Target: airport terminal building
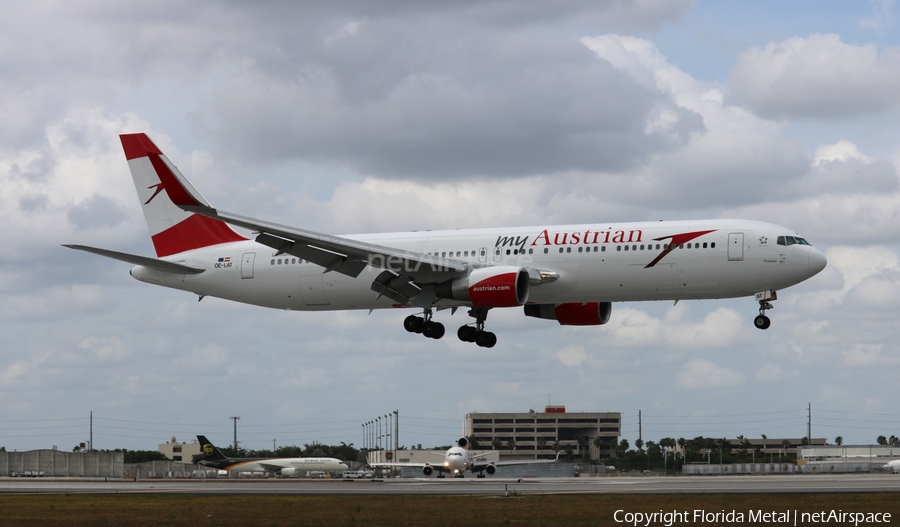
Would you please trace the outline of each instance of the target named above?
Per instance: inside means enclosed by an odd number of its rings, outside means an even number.
[[[621,412],[587,412],[567,413],[564,406],[547,406],[543,412],[507,413],[470,413],[465,416],[464,435],[475,438],[479,449],[489,448],[500,451],[500,460],[523,459],[552,459],[556,457],[557,450],[564,453],[571,449],[574,456],[595,459],[612,458],[621,433]]]

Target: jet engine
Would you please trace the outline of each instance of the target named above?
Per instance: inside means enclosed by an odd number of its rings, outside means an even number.
[[[467,438],[463,437],[464,438],[460,438],[457,442],[457,445],[462,448],[466,448],[468,446],[468,442]]]
[[[438,297],[470,302],[474,307],[513,307],[523,305],[527,300],[530,288],[530,281],[528,272],[524,268],[509,266],[496,266],[473,269],[469,275],[444,282],[435,286],[435,293]]]
[[[485,469],[485,473],[486,471],[489,475],[493,475],[497,472],[497,468],[494,464],[490,464]]]
[[[285,468],[281,469],[280,474],[283,477],[290,477],[294,476],[296,472],[296,468]]]
[[[425,466],[424,466],[422,470],[424,475],[427,476],[428,476],[432,475],[433,471],[433,469],[431,466],[427,465]]]
[[[560,325],[573,325],[577,326],[602,325],[609,321],[612,307],[610,302],[591,302],[589,303],[565,303],[557,305],[551,304],[533,304],[524,306],[524,312],[526,316],[553,320],[557,320]]]

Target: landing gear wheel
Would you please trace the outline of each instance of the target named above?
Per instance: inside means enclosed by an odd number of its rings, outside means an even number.
[[[420,317],[413,315],[409,315],[411,316],[406,317],[403,324],[405,329],[409,332],[414,333],[422,333],[423,330],[424,320]]]
[[[488,348],[492,348],[497,342],[497,338],[495,334],[491,332],[483,331],[479,331],[476,336],[475,342],[478,346]]]
[[[754,324],[756,328],[764,330],[769,328],[771,323],[769,317],[762,315],[758,315],[754,320]]]
[[[445,329],[443,324],[431,321],[426,321],[422,329],[422,333],[425,337],[435,339],[439,339],[443,337],[445,333]]]
[[[489,308],[478,307],[474,307],[469,310],[468,314],[476,319],[474,327],[468,325],[460,327],[457,333],[458,338],[462,341],[467,342],[473,342],[480,347],[490,348],[497,344],[497,338],[495,334],[484,330],[484,326]]]
[[[457,335],[459,339],[464,342],[475,342],[477,334],[478,333],[475,327],[469,326],[461,326],[458,330]]]

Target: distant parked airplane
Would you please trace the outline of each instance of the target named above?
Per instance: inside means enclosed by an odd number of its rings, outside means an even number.
[[[445,333],[444,325],[432,319],[435,311],[464,307],[475,321],[458,329],[457,338],[486,348],[496,345],[497,335],[484,329],[488,311],[495,308],[522,307],[526,316],[557,321],[560,325],[603,325],[609,321],[613,302],[659,300],[717,299],[754,295],[760,310],[753,323],[762,330],[771,326],[766,314],[780,290],[805,281],[826,267],[826,257],[789,228],[756,221],[726,219],[448,230],[338,236],[286,226],[214,209],[144,133],[120,135],[158,259],[80,245],[65,246],[136,264],[130,274],[138,280],[175,289],[271,308],[308,311],[398,308],[418,308],[422,316],[410,315],[404,320],[405,330],[439,340]],[[232,230],[229,224],[255,232],[253,241]]]
[[[228,458],[203,435],[197,435],[204,459],[200,461],[201,465],[231,472],[270,472],[277,473],[284,477],[288,477],[301,474],[308,471],[314,471],[337,472],[347,470],[349,466],[336,458]]]
[[[451,447],[443,456],[443,461],[439,463],[415,462],[382,462],[370,464],[374,468],[387,468],[410,467],[422,468],[423,475],[428,476],[438,471],[438,478],[443,478],[445,474],[451,474],[462,479],[466,470],[478,474],[477,478],[484,478],[484,472],[491,475],[496,474],[498,466],[527,465],[536,464],[553,463],[558,460],[523,460],[487,462],[481,459],[495,452],[487,452],[482,454],[474,455],[467,450],[468,442],[467,438],[460,438],[455,446]]]
[[[883,468],[889,470],[891,473],[895,473],[900,472],[900,460],[895,460],[889,462],[882,467]]]

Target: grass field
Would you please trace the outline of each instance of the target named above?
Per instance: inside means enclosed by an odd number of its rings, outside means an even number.
[[[573,495],[536,495],[501,497],[465,496],[230,496],[143,494],[0,495],[0,525],[75,526],[262,526],[532,526],[582,526],[629,525],[614,521],[615,510],[643,513],[704,510],[707,514],[736,511],[745,515],[742,525],[769,524],[749,521],[749,511],[770,511],[891,513],[891,523],[900,522],[900,499],[893,493],[846,494],[608,495],[581,494]],[[694,522],[690,519],[673,525],[736,525],[725,521]],[[822,525],[855,525],[845,522],[829,522]],[[649,525],[666,525],[662,520]]]

